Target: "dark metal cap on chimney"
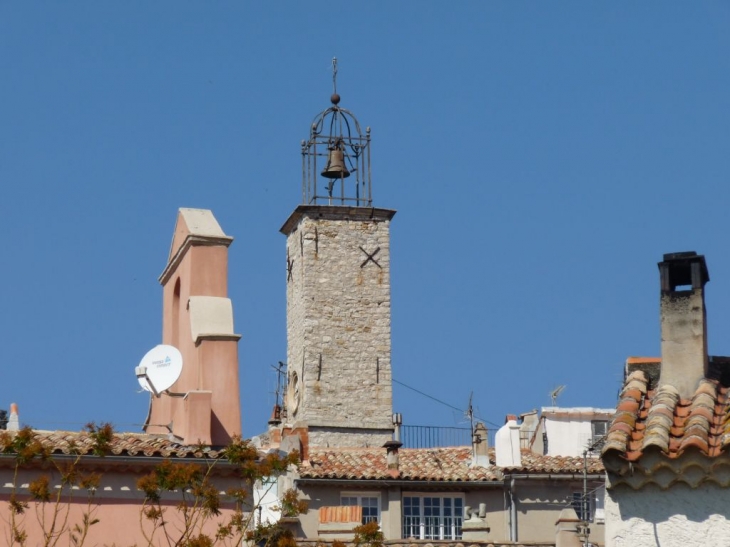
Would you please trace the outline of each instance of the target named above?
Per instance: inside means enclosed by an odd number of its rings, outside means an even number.
[[[661,281],[661,292],[672,292],[676,291],[677,287],[692,287],[689,290],[701,289],[710,279],[704,255],[699,255],[693,251],[681,252],[664,254],[662,262],[658,263]]]

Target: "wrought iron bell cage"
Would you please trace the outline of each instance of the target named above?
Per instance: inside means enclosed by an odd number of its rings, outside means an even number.
[[[360,207],[372,207],[372,199],[370,164],[370,128],[367,127],[364,135],[357,120],[350,110],[339,107],[340,97],[335,91],[331,98],[332,105],[316,116],[311,125],[309,139],[302,142],[303,203],[310,205],[346,205]]]

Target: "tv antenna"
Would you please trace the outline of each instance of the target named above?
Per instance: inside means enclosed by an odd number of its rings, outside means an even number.
[[[466,416],[470,422],[470,429],[473,436],[474,432],[474,420],[473,403],[472,405],[473,397],[473,391],[470,392],[469,400],[466,412]]]
[[[276,406],[281,406],[281,398],[284,387],[282,380],[285,376],[285,372],[287,364],[279,360],[277,365],[270,365],[272,369],[276,370],[277,378],[276,383],[275,398],[275,402]]]
[[[136,376],[142,388],[158,397],[163,393],[172,396],[178,394],[172,394],[168,390],[178,379],[182,371],[183,363],[182,355],[178,349],[173,346],[167,345],[157,345],[145,354],[140,363],[135,369]]]
[[[559,385],[549,393],[550,399],[551,397],[552,406],[556,406],[556,402],[559,395],[566,389],[566,385]]]

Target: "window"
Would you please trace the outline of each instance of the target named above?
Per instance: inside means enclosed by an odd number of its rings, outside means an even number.
[[[583,521],[590,522],[594,521],[593,520],[594,498],[589,491],[585,505],[583,502],[583,492],[574,492],[572,496],[572,505],[579,519]]]
[[[603,437],[607,434],[608,421],[591,421],[592,434],[593,440]]]
[[[463,497],[459,495],[453,496],[435,496],[427,494],[403,496],[403,538],[442,540],[452,540],[461,539],[462,535],[463,509]]]
[[[602,486],[595,491],[595,501],[594,522],[599,523],[605,523],[605,486]]]
[[[379,505],[379,494],[375,493],[342,493],[340,503],[343,506],[362,506],[362,525],[373,521],[378,522],[380,514]]]
[[[591,431],[592,435],[587,447],[588,450],[594,454],[599,453],[603,446],[608,429],[609,423],[608,421],[591,421]]]

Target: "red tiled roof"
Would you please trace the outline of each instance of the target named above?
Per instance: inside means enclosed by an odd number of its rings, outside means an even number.
[[[627,377],[621,393],[615,416],[610,426],[602,453],[605,456],[615,455],[631,462],[639,460],[646,451],[653,449],[674,460],[691,447],[709,458],[718,457],[730,443],[730,415],[728,411],[728,388],[715,379],[702,379],[691,399],[681,399],[677,390],[673,386],[664,385],[657,387],[653,386],[649,376],[645,370],[634,370]],[[658,360],[654,360],[654,366],[658,366]]]
[[[561,474],[582,473],[584,462],[582,457],[554,456],[549,456],[537,454],[528,450],[522,450],[521,459],[522,466],[519,468],[505,468],[508,472]],[[603,473],[604,468],[600,458],[595,457],[587,458],[588,469],[587,472],[591,474]]]
[[[137,433],[115,433],[110,444],[110,456],[149,457],[174,458],[203,458],[218,459],[223,457],[222,451],[196,446],[185,446],[166,438],[153,435]],[[53,454],[70,454],[93,455],[93,440],[88,432],[50,431],[34,430],[33,433],[36,439]]]
[[[547,473],[556,474],[583,473],[583,458],[545,456],[532,453],[528,450],[522,450],[522,466],[515,468],[499,468],[494,465],[494,451],[490,450],[490,468],[471,467],[472,453],[471,446],[421,449],[399,449],[400,471],[399,480],[448,481],[501,481],[505,473]],[[386,451],[382,448],[346,448],[334,449],[310,449],[309,460],[302,463],[299,468],[300,478],[321,479],[386,480],[393,478],[388,471],[386,463]],[[603,473],[603,465],[598,458],[590,458],[588,473]]]

